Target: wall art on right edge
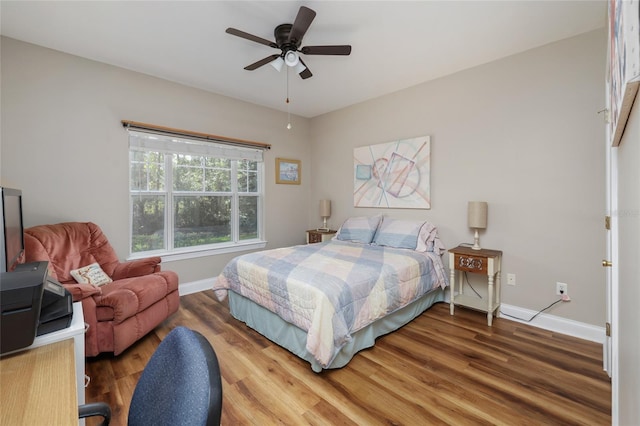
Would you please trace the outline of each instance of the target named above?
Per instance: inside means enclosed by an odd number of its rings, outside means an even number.
[[[609,53],[607,83],[609,117],[609,138],[613,146],[618,146],[621,139],[640,84],[640,2],[636,0],[609,0]]]
[[[430,209],[431,205],[430,194],[430,135],[407,139],[402,139],[391,142],[354,148],[354,207],[360,207]]]

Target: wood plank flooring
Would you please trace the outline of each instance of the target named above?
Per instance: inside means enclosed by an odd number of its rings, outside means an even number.
[[[457,307],[455,316],[450,316],[448,304],[438,303],[400,330],[378,339],[375,347],[362,351],[344,368],[315,374],[308,364],[247,327],[230,315],[227,303],[217,301],[211,290],[181,297],[181,310],[117,358],[107,354],[87,359],[86,369],[91,381],[86,391],[87,402],[102,401],[109,403],[113,411],[112,425],[125,425],[130,399],[141,371],[161,340],[174,326],[183,325],[201,332],[213,345],[221,366],[224,395],[222,425],[543,425],[607,425],[611,423],[611,384],[602,367],[602,345],[554,333],[500,318],[494,320],[493,327],[487,327],[485,314]],[[98,424],[93,419],[87,425]]]

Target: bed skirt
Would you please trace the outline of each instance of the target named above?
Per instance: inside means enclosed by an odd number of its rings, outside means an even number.
[[[408,323],[434,304],[444,300],[444,289],[437,288],[424,295],[419,299],[391,314],[377,320],[368,326],[353,334],[351,340],[336,351],[331,362],[324,368],[306,349],[307,335],[305,331],[285,321],[276,314],[246,298],[232,291],[229,292],[229,305],[232,316],[280,346],[285,348],[300,358],[309,362],[313,371],[318,373],[325,369],[332,369],[344,367],[353,357],[360,350],[374,346],[376,338],[389,333]]]

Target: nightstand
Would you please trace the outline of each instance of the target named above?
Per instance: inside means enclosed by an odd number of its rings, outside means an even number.
[[[449,250],[449,261],[451,290],[450,299],[450,314],[454,315],[454,308],[456,304],[478,310],[487,313],[488,326],[492,326],[493,312],[498,310],[500,306],[500,278],[502,251],[487,249],[475,250],[467,246],[459,246]],[[470,295],[464,294],[464,272],[483,274],[487,275],[487,294],[486,299],[482,299]],[[456,281],[456,271],[460,271],[458,283]],[[456,296],[456,283],[458,293]]]
[[[336,234],[337,230],[319,230],[313,229],[315,230],[306,230],[306,240],[307,244],[314,243],[329,241]]]

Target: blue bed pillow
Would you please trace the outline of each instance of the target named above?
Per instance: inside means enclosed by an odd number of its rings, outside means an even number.
[[[425,223],[425,221],[398,220],[385,217],[379,226],[374,238],[373,244],[382,246],[386,246],[396,248],[403,248],[415,250],[418,248],[418,238]]]
[[[355,242],[357,243],[370,244],[372,241],[382,217],[378,215],[371,217],[352,217],[347,219],[340,228],[336,236],[336,240]]]

